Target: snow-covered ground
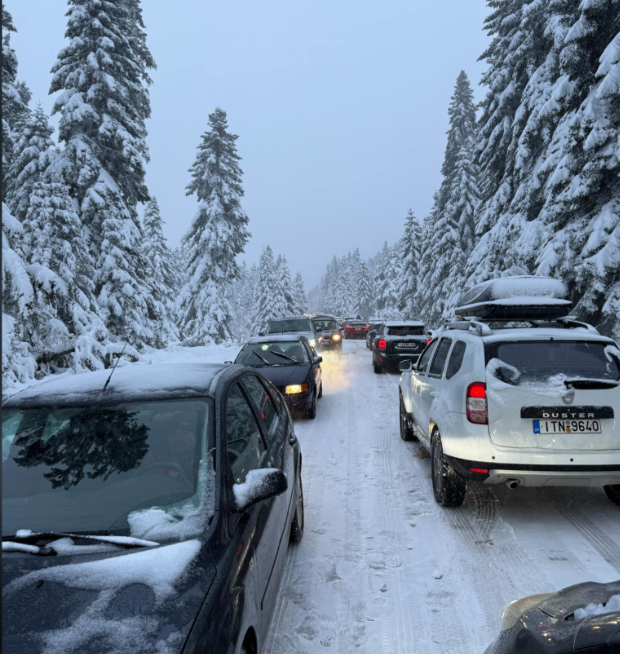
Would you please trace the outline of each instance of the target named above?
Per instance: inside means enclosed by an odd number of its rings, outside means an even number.
[[[304,459],[305,536],[300,546],[291,547],[266,649],[271,654],[324,652],[327,647],[333,652],[480,654],[499,631],[501,610],[508,602],[530,594],[552,591],[587,580],[610,581],[620,577],[620,512],[599,489],[510,489],[471,484],[465,506],[455,510],[442,509],[434,502],[430,477],[430,460],[419,445],[400,440],[398,421],[398,374],[374,375],[369,353],[362,341],[345,341],[342,356],[324,354],[324,392],[315,421],[301,420],[295,424]]]

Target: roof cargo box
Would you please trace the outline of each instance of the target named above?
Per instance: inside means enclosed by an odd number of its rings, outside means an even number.
[[[566,298],[567,292],[563,282],[550,277],[524,275],[493,279],[477,285],[463,294],[455,311],[458,318],[471,317],[489,320],[513,320],[552,319],[567,316],[572,305]]]

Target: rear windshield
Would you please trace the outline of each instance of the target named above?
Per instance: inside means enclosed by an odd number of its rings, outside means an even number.
[[[421,336],[425,335],[425,328],[422,326],[391,326],[387,327],[387,335],[406,336]]]
[[[338,328],[337,324],[335,320],[330,320],[326,319],[324,320],[313,320],[314,325],[317,330],[337,330]]]
[[[519,381],[540,380],[556,375],[563,375],[569,378],[580,378],[616,381],[620,380],[620,364],[617,357],[612,354],[611,344],[601,342],[545,340],[547,341],[503,342],[487,344],[486,351],[487,364],[491,359],[498,359],[517,369],[519,373]]]
[[[276,333],[299,332],[309,332],[313,331],[310,321],[302,319],[295,319],[291,320],[285,320],[272,322],[269,327],[268,332],[271,334]]]
[[[348,325],[353,326],[366,326],[367,323],[363,322],[365,321],[355,320],[351,320],[347,322]]]

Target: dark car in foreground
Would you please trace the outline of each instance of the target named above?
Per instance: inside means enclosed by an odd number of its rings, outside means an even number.
[[[284,398],[291,411],[295,412],[299,411],[312,420],[316,417],[317,400],[321,398],[323,392],[321,363],[323,358],[318,356],[305,337],[300,335],[274,335],[253,338],[245,344],[235,360],[236,364],[253,367],[260,370],[261,374],[271,381]]]
[[[620,580],[605,584],[588,582],[566,588],[558,592],[531,596],[509,604],[504,611],[501,632],[497,639],[486,649],[485,654],[617,654],[620,650],[620,612],[617,607],[620,594]]]
[[[344,332],[344,339],[352,339],[356,338],[365,339],[369,326],[369,324],[364,321],[360,320],[349,320],[345,323]]]
[[[342,338],[338,324],[334,318],[330,316],[321,316],[319,315],[312,318],[317,335],[319,349],[334,349],[338,351],[342,351]]]
[[[386,369],[397,369],[401,361],[410,360],[415,363],[430,340],[430,333],[421,321],[387,321],[378,327],[372,346],[372,360],[374,372],[379,373]]]
[[[115,370],[106,388],[110,370],[46,381],[10,398],[3,406],[2,520],[3,654],[16,654],[63,651],[83,654],[136,653],[232,654],[262,652],[284,566],[289,541],[298,542],[303,534],[302,456],[290,416],[274,386],[251,368],[233,365],[186,364],[180,365],[133,365]]]

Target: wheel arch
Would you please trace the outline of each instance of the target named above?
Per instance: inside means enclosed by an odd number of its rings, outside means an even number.
[[[240,650],[241,654],[258,654],[258,641],[255,629],[251,625],[247,630],[244,636]]]

